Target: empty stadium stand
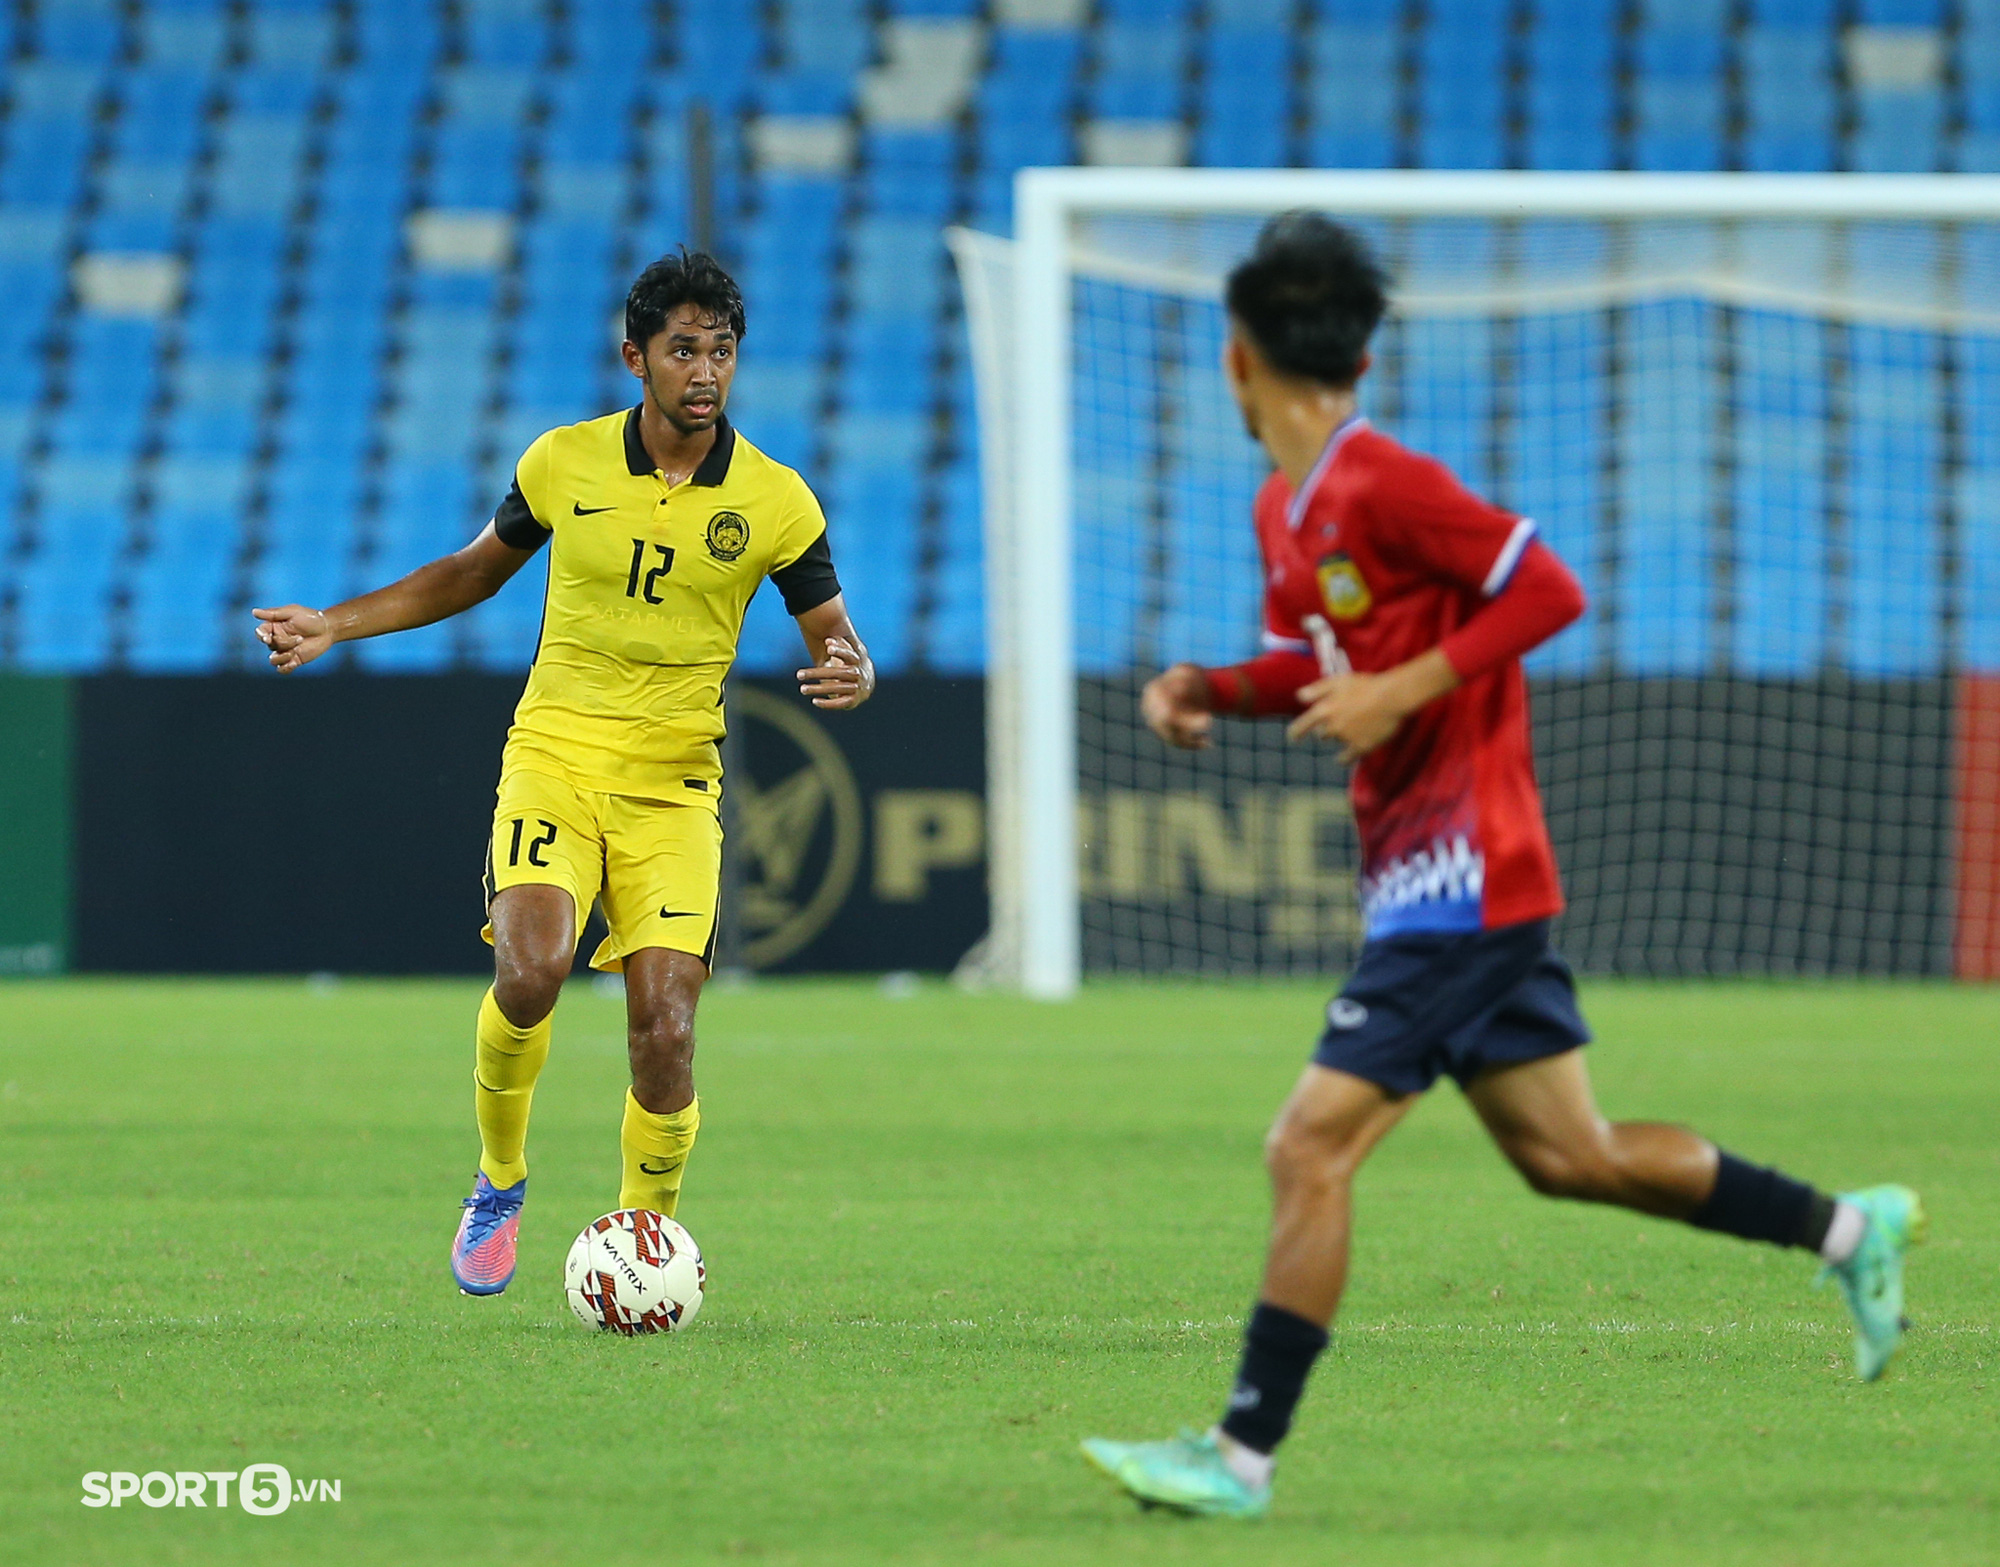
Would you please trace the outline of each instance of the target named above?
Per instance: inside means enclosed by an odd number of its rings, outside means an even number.
[[[0,495],[0,667],[184,671],[251,666],[250,602],[333,599],[457,545],[489,516],[519,451],[541,428],[621,406],[630,390],[613,353],[618,302],[639,266],[689,234],[688,108],[706,102],[716,124],[718,243],[745,285],[751,325],[735,411],[749,437],[805,472],[825,501],[856,614],[885,669],[978,670],[982,661],[981,552],[969,368],[957,290],[938,231],[949,221],[1005,230],[1014,169],[1054,161],[1499,168],[2000,170],[2000,0],[791,0],[17,0],[0,7]],[[367,669],[520,668],[534,648],[540,596],[532,573],[461,621],[339,653]],[[745,637],[750,668],[790,668],[792,627],[764,594]]]

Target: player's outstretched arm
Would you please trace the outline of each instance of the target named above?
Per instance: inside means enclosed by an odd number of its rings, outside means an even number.
[[[801,693],[817,707],[829,710],[851,710],[867,700],[874,690],[876,679],[873,663],[849,619],[842,594],[836,596],[796,617],[813,666],[796,671]]]
[[[281,672],[291,672],[324,653],[336,643],[425,626],[453,616],[493,596],[534,553],[502,543],[490,523],[472,542],[454,553],[428,563],[395,582],[322,611],[297,604],[252,610],[258,620],[257,635],[269,650],[269,662]]]

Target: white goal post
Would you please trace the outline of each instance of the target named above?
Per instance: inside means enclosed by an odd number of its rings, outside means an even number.
[[[2000,339],[2000,176],[1024,169],[1015,182],[1015,240],[954,230],[949,237],[965,288],[981,426],[987,560],[992,931],[982,957],[992,981],[1044,999],[1072,995],[1086,966],[1079,842],[1078,484],[1079,334],[1098,377],[1117,376],[1126,346],[1113,304],[1092,316],[1079,288],[1097,279],[1142,298],[1199,303],[1204,323],[1149,315],[1144,331],[1205,347],[1221,279],[1266,215],[1307,207],[1402,240],[1391,320],[1554,321],[1557,335],[1600,314],[1693,300],[1704,310],[1771,312],[1791,343],[1824,327]],[[1642,418],[1683,394],[1704,408],[1720,364],[1732,378],[1720,437],[1693,406],[1685,414],[1712,479],[1686,516],[1736,507],[1760,459],[1741,432],[1772,428],[1761,409],[1813,393],[1816,358],[1770,370],[1757,332],[1731,317],[1694,371],[1672,364],[1675,317],[1611,319],[1612,351],[1561,361],[1531,393],[1574,402],[1604,448],[1570,445],[1508,459],[1528,427],[1521,416],[1489,425],[1485,437],[1515,473],[1598,463],[1629,488],[1638,463],[1674,471],[1672,431],[1648,447]],[[1659,620],[1660,670],[1743,680],[1780,665],[1756,643],[1757,551],[1718,567],[1737,607],[1686,609],[1722,628],[1710,639]],[[1798,415],[1791,431],[1833,430],[1801,458],[1813,495],[1842,495],[1828,572],[1851,573],[1860,481],[1842,452],[1875,408],[1861,392],[1839,410]],[[1134,925],[1115,967],[1263,971],[1257,932],[1183,925],[1153,937]],[[1159,501],[1165,538],[1188,508],[1214,514],[1253,550],[1242,486],[1201,477]],[[1933,426],[1945,430],[1944,486],[1959,497],[1968,467],[1964,371],[1950,371]],[[1649,670],[1643,604],[1603,646],[1607,668],[1631,645],[1631,668]],[[1219,381],[1200,382],[1177,430],[1231,429],[1235,413],[1206,407]],[[1529,360],[1493,352],[1453,392],[1480,401],[1483,380]],[[1233,598],[1213,610],[1255,639],[1256,600]],[[1940,668],[1951,668],[1968,616],[1951,609]],[[1852,608],[1828,622],[1834,644],[1866,634]],[[1207,372],[1193,349],[1169,364],[1169,381]],[[1825,253],[1799,238],[1866,232],[1866,245],[1842,238]],[[1929,669],[1913,654],[1885,671],[1917,678]],[[1746,528],[1734,510],[1718,524],[1727,542]],[[1442,386],[1451,362],[1434,358],[1422,372]],[[1953,554],[1943,592],[1968,573]],[[1675,663],[1690,636],[1710,650]],[[1152,629],[1173,606],[1141,606]],[[1755,375],[1777,377],[1762,391],[1737,389]],[[1711,551],[1693,568],[1706,595]],[[1131,418],[1115,439],[1147,439]],[[1806,651],[1800,669],[1834,656]]]

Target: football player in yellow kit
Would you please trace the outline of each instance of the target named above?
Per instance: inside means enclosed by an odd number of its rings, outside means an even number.
[[[493,520],[471,543],[387,586],[322,611],[297,604],[254,610],[272,665],[289,673],[341,642],[433,624],[487,599],[549,543],[548,586],[541,640],[505,748],[485,884],[496,977],[478,1012],[474,1085],[482,1158],[452,1251],[452,1273],[467,1294],[498,1295],[512,1278],[527,1171],[524,1151],[532,1090],[549,1048],[551,1017],[592,900],[601,901],[609,931],[591,966],[625,975],[632,1084],[623,1104],[621,1205],[673,1215],[700,1117],[692,1072],[695,1007],[713,955],[719,881],[723,687],[750,597],[768,575],[801,628],[811,665],[797,672],[801,691],[821,709],[853,709],[873,692],[874,668],[846,612],[818,502],[798,474],[749,445],[724,416],[746,320],[739,288],[710,256],[682,251],[649,265],[627,296],[623,359],[644,390],[636,408],[546,432],[529,447]]]

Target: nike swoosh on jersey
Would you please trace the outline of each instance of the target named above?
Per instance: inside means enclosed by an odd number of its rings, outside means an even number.
[[[615,506],[583,508],[579,502],[573,502],[573,514],[580,517],[615,510]]]
[[[694,917],[702,911],[677,911],[663,907],[659,912],[659,918]]]

